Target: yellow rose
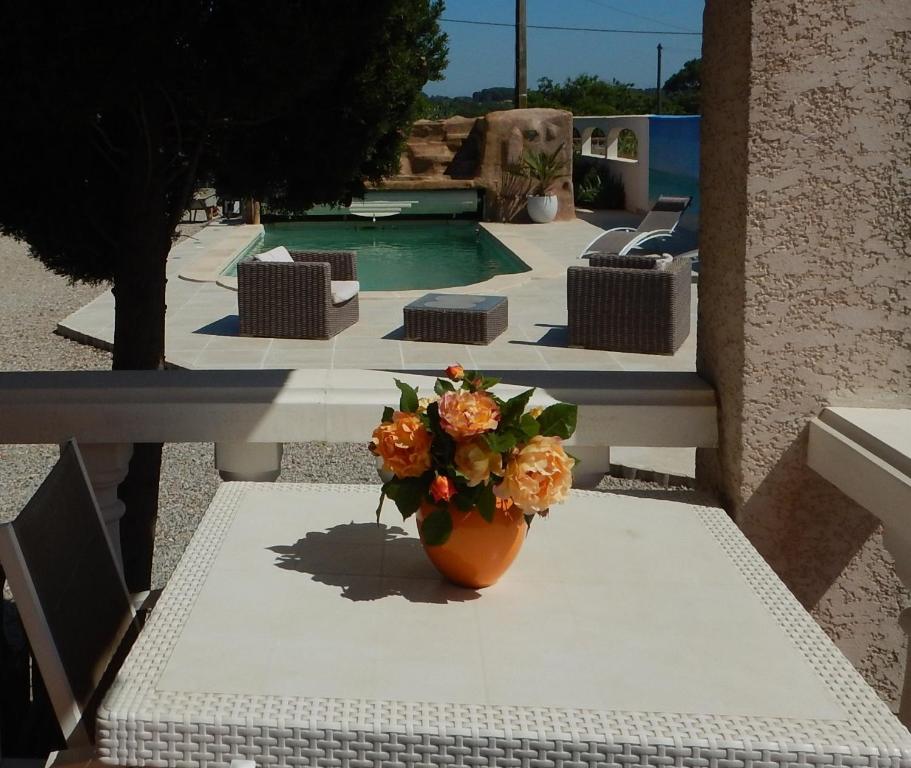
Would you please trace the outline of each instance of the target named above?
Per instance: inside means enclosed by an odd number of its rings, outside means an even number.
[[[469,486],[473,487],[488,481],[492,473],[502,476],[502,459],[501,454],[490,450],[486,445],[483,439],[477,438],[470,441],[457,444],[454,456],[454,463],[457,469],[466,477]]]
[[[499,409],[490,395],[484,391],[472,392],[461,390],[447,392],[440,398],[439,405],[440,424],[443,430],[456,440],[464,440],[496,429],[500,416]]]
[[[427,409],[431,403],[435,402],[437,398],[423,397],[418,399],[418,413],[426,413]]]
[[[383,458],[383,469],[392,472],[398,477],[419,477],[431,467],[430,449],[432,437],[416,414],[395,411],[391,422],[382,423],[374,430],[370,447],[372,452]]]
[[[572,484],[571,471],[575,461],[565,453],[560,437],[538,435],[531,438],[525,446],[514,453],[507,463],[502,483],[495,488],[495,494],[502,498],[510,498],[526,513],[545,511],[553,504],[564,500]]]

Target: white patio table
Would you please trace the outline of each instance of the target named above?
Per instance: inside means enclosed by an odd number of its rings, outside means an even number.
[[[771,768],[778,765],[911,767],[911,737],[808,615],[720,509],[631,495],[575,492],[545,520],[536,520],[519,558],[500,583],[478,592],[447,586],[431,568],[412,530],[389,503],[382,526],[373,523],[377,487],[230,483],[222,486],[98,713],[95,744],[107,764],[191,768],[226,765],[232,758],[253,759],[260,765],[337,767],[482,765],[521,768],[688,766],[695,768]]]

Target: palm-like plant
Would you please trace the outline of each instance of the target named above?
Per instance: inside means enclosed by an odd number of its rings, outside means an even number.
[[[557,179],[565,173],[566,163],[561,156],[565,144],[561,144],[557,149],[550,153],[544,150],[526,150],[521,161],[521,166],[523,173],[534,181],[532,195],[547,195]]]

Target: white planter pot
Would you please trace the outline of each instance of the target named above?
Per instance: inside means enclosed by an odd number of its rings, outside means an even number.
[[[548,223],[554,220],[558,211],[558,199],[556,195],[545,195],[543,196],[528,196],[527,201],[527,209],[530,219],[537,223]]]

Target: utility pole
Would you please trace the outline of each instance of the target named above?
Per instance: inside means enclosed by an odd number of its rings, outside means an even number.
[[[516,22],[515,29],[516,33],[515,48],[515,85],[514,108],[527,108],[527,60],[526,53],[527,49],[526,38],[527,21],[526,16],[526,0],[516,0]]]
[[[662,107],[662,76],[661,72],[662,60],[662,46],[659,42],[657,46],[657,82],[656,95],[657,99],[656,114],[660,115]]]

